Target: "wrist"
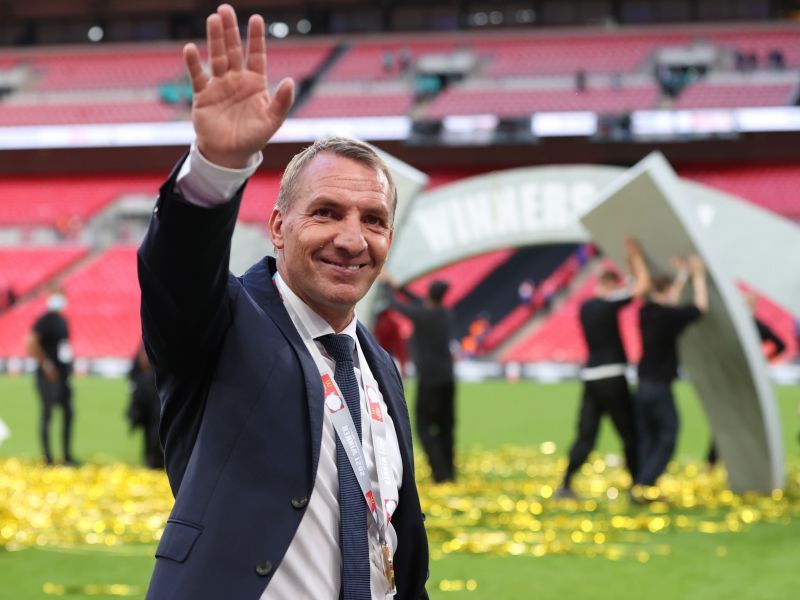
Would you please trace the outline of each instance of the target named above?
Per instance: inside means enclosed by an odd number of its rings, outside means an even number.
[[[197,146],[197,150],[201,158],[215,166],[235,170],[244,170],[251,166],[254,156],[257,156],[257,153],[248,153],[244,154],[234,153],[220,153],[210,150],[198,141]]]

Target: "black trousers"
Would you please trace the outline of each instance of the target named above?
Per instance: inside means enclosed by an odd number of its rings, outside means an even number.
[[[646,381],[640,381],[634,403],[636,412],[640,462],[639,470],[635,478],[635,482],[644,485],[654,485],[665,470],[674,453],[679,425],[679,420],[670,383]]]
[[[416,404],[416,422],[418,435],[431,467],[433,479],[438,482],[455,479],[454,458],[454,438],[455,416],[454,406],[455,384],[453,380],[442,382],[430,383],[422,376],[418,385]]]
[[[569,462],[564,479],[564,486],[569,487],[572,478],[586,460],[595,445],[601,419],[604,414],[608,414],[622,442],[627,467],[633,476],[638,467],[638,456],[634,416],[631,397],[628,383],[624,375],[589,381],[585,381],[581,407],[577,425],[577,435],[569,454]]]
[[[62,434],[63,456],[65,461],[72,461],[71,446],[71,435],[73,414],[72,403],[72,390],[67,378],[62,378],[55,382],[48,380],[42,373],[37,373],[37,388],[40,398],[41,407],[39,433],[43,452],[47,462],[52,464],[53,458],[49,433],[51,420],[54,408],[58,406],[62,408]]]
[[[143,425],[144,440],[143,445],[143,458],[145,466],[154,469],[164,469],[164,455],[160,444],[159,433],[159,422],[157,418],[155,419],[150,418]]]

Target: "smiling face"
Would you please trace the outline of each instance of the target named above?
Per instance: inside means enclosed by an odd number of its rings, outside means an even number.
[[[311,160],[300,175],[296,194],[287,208],[273,210],[269,224],[273,243],[276,249],[278,269],[286,284],[311,308],[326,320],[336,331],[340,331],[351,321],[356,303],[365,295],[380,272],[388,253],[392,238],[392,210],[389,184],[382,172],[357,161],[323,151]]]

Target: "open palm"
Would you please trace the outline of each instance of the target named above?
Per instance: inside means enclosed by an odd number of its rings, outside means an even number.
[[[207,35],[212,78],[210,80],[203,70],[198,49],[193,43],[184,47],[184,57],[194,92],[192,117],[199,150],[207,159],[221,166],[236,168],[244,167],[250,157],[264,146],[280,127],[293,103],[294,85],[291,79],[282,80],[274,95],[268,93],[266,71],[267,62],[264,38],[264,20],[259,16],[252,16],[248,24],[248,37],[246,63],[244,57],[235,12],[230,5],[222,5],[207,21]]]

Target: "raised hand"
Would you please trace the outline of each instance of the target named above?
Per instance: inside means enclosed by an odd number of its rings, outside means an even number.
[[[695,254],[689,257],[688,262],[689,271],[693,274],[701,275],[705,275],[705,266],[702,260],[699,256]]]
[[[672,266],[675,271],[680,272],[688,272],[689,268],[688,262],[685,258],[677,256],[673,256],[670,261]]]
[[[228,168],[244,168],[250,157],[263,148],[281,126],[294,101],[294,82],[288,78],[281,81],[273,97],[268,92],[266,71],[267,63],[264,19],[256,14],[248,22],[247,51],[244,58],[235,12],[231,5],[223,4],[207,20],[207,38],[212,76],[209,80],[204,72],[197,45],[190,43],[185,46],[183,54],[194,92],[192,116],[199,151],[211,162]]]

